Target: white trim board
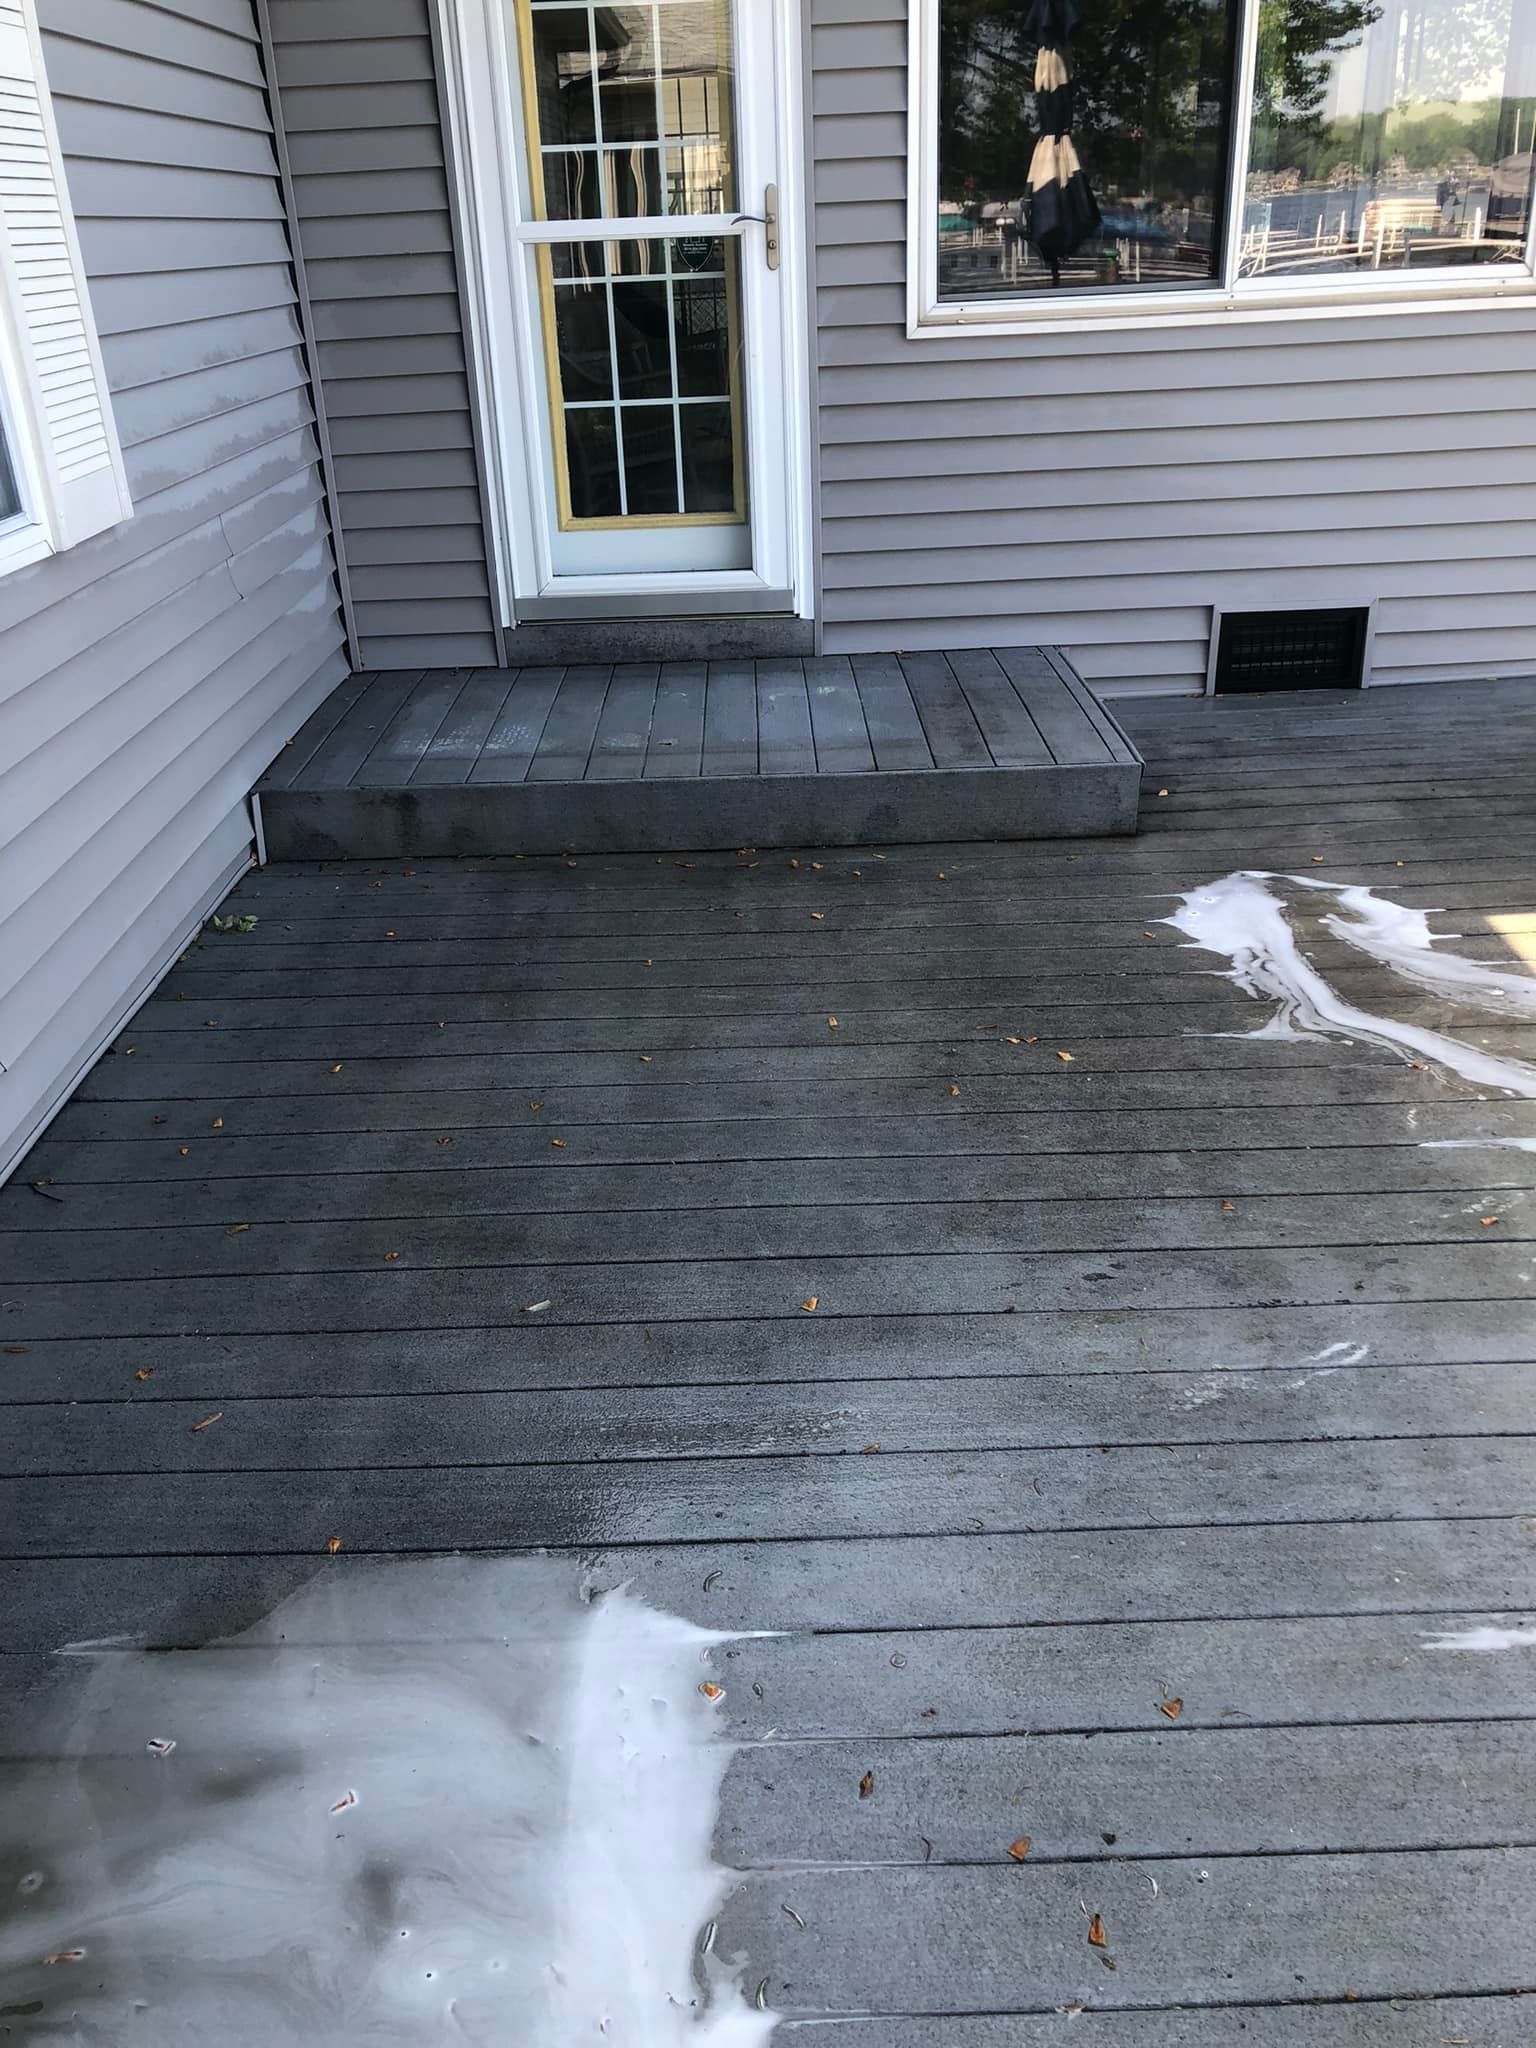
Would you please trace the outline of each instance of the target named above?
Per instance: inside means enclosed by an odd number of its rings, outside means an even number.
[[[534,224],[519,215],[526,191],[521,89],[502,0],[435,0],[445,56],[444,97],[450,112],[444,144],[466,234],[466,342],[477,364],[479,426],[490,472],[488,511],[502,624],[515,627],[519,599],[570,600],[575,613],[598,586],[611,599],[628,587],[644,593],[762,590],[766,599],[792,591],[792,616],[811,617],[814,603],[812,471],[813,454],[802,40],[798,0],[734,0],[734,13],[771,57],[776,119],[772,139],[780,198],[780,328],[774,344],[782,359],[784,404],[749,392],[748,453],[777,444],[784,470],[782,520],[754,522],[756,556],[752,571],[678,572],[617,577],[557,575],[552,567],[544,481],[549,435],[542,376],[532,351],[539,331],[531,272],[519,253],[529,241],[568,234],[571,223]],[[761,254],[755,235],[745,246],[754,260]],[[750,124],[755,101],[738,115]]]

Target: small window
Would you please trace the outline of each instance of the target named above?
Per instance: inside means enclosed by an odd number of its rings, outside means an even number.
[[[131,506],[50,103],[33,0],[0,0],[0,572],[75,544],[129,517]]]
[[[1531,237],[1536,166],[1536,8],[1526,0],[913,0],[914,326],[1014,316],[1175,314],[1277,303],[1533,288]]]

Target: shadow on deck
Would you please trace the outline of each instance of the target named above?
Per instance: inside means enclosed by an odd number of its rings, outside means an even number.
[[[332,694],[282,752],[257,790],[267,853],[271,859],[678,850],[753,844],[845,845],[1122,834],[1136,830],[1141,767],[1138,752],[1058,650],[1005,649],[912,655],[357,673]]]

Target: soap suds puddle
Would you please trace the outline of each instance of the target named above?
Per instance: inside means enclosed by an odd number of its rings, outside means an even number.
[[[1368,887],[1327,882],[1320,878],[1241,870],[1187,893],[1168,922],[1201,948],[1226,955],[1231,965],[1220,973],[1250,995],[1275,1001],[1275,1013],[1250,1036],[1272,1038],[1337,1038],[1373,1044],[1408,1058],[1445,1066],[1469,1082],[1536,1100],[1536,1065],[1495,1055],[1443,1033],[1360,1009],[1343,998],[1304,955],[1287,912],[1284,891],[1301,891],[1332,897],[1334,906],[1320,920],[1330,935],[1392,970],[1421,990],[1493,1010],[1511,1022],[1536,1022],[1536,980],[1443,950],[1428,929],[1427,913],[1390,903]]]
[[[587,1600],[576,1565],[555,1558],[361,1560],[327,1569],[242,1636],[186,1652],[80,1647],[79,1707],[69,1727],[29,1730],[28,1756],[6,1768],[0,1999],[18,2026],[87,2041],[262,2048],[344,2043],[493,2043],[515,2048],[760,2048],[775,2020],[701,1938],[738,1880],[711,1860],[720,1785],[734,1750],[714,1726],[719,1636],[647,1606],[627,1587]]]

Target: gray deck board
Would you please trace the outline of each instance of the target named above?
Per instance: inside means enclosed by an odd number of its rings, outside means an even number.
[[[1248,1037],[1270,1012],[1159,923],[1181,892],[1243,866],[1372,884],[1468,957],[1519,969],[1536,934],[1536,685],[1093,707],[1039,650],[809,662],[390,677],[331,701],[279,760],[271,797],[321,801],[390,760],[429,796],[528,794],[530,769],[682,805],[708,780],[768,787],[790,817],[806,784],[870,805],[951,772],[1008,789],[1032,743],[1115,755],[1122,725],[1149,756],[1141,837],[874,844],[742,836],[695,851],[276,863],[233,894],[255,931],[191,944],[0,1194],[0,1730],[9,1755],[57,1753],[70,1722],[61,1643],[126,1635],[187,1648],[242,1630],[315,1575],[436,1552],[567,1551],[597,1592],[617,1587],[737,1640],[721,1650],[726,1769],[714,1851],[742,1873],[716,1941],[783,2019],[774,2040],[878,2048],[1043,2048],[1065,2028],[1094,2048],[1522,2048],[1532,2031],[1536,1813],[1536,1434],[1536,1105],[1362,1043]],[[1536,1028],[1416,988],[1298,917],[1307,957],[1350,1001],[1536,1063]],[[1481,1630],[1510,1645],[1495,1655],[1434,1646]],[[1113,1971],[1087,1941],[1084,1908],[1104,1915]]]

